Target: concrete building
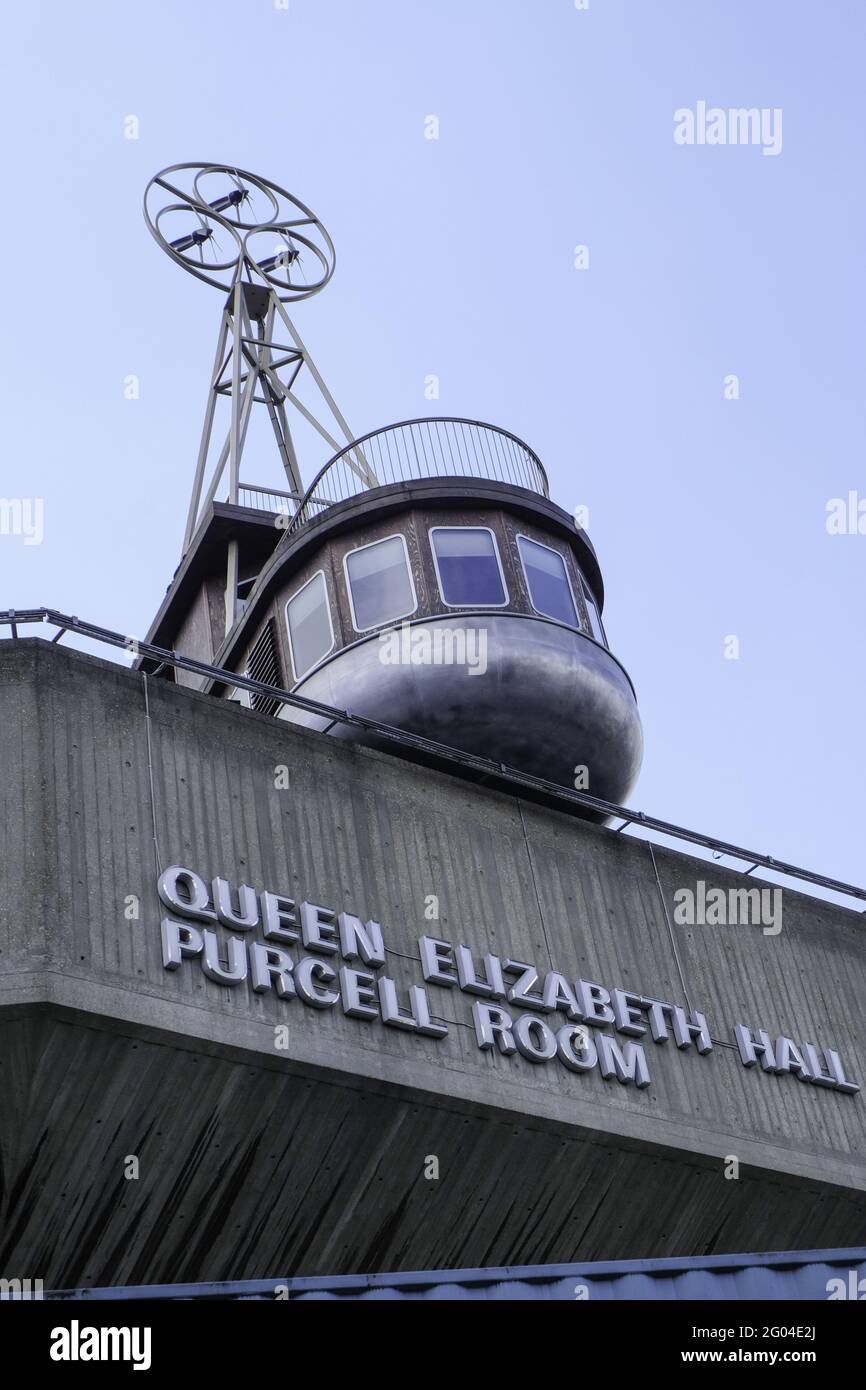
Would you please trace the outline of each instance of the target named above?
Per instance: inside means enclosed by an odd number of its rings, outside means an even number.
[[[743,1064],[736,1026],[811,1046],[829,1084],[837,1051],[846,1082],[864,1076],[862,920],[855,913],[786,890],[784,927],[673,928],[665,910],[677,889],[703,881],[736,890],[743,877],[539,805],[171,685],[144,676],[40,641],[17,641],[0,650],[4,782],[2,955],[3,1267],[56,1288],[255,1279],[853,1246],[866,1242],[863,1095],[796,1075],[787,1048],[781,1073]],[[160,902],[157,879],[173,863],[227,884],[234,913],[240,884],[274,895],[265,906],[273,928],[308,939],[275,947],[295,959],[296,993],[268,956],[259,895],[254,928],[235,930]],[[551,974],[592,983],[578,1001],[589,1015],[616,989],[683,1008],[687,1019],[679,1046],[669,1010],[665,1040],[652,1041],[649,1010],[622,996],[620,1026],[588,1027],[596,1049],[537,1060],[569,1017],[567,996],[547,1013],[536,1002]],[[468,948],[463,987],[424,979],[421,937]],[[522,997],[498,1002],[485,989],[486,955],[527,965],[505,979]],[[514,1052],[501,1032],[490,1048],[472,1015],[497,1003],[514,1020]],[[339,951],[339,913],[382,925],[384,967],[353,922]],[[426,946],[428,977],[457,975],[456,951]],[[197,943],[210,931],[211,965]]]
[[[629,1273],[621,1261],[697,1261],[766,1251],[805,1252],[796,1264],[831,1268],[866,1244],[866,1161],[863,915],[851,908],[761,881],[756,874],[710,862],[613,828],[639,768],[643,737],[632,682],[604,636],[602,570],[588,537],[549,497],[540,460],[507,431],[466,421],[413,421],[347,442],[302,490],[243,489],[236,466],[245,416],[238,368],[229,441],[229,498],[195,496],[183,558],[133,669],[18,633],[42,613],[4,615],[16,639],[0,646],[3,895],[0,916],[0,1271],[61,1290],[227,1283],[233,1289],[375,1276],[397,1289],[401,1272],[432,1271],[465,1287],[480,1269],[506,1284],[515,1265],[548,1284],[600,1263],[600,1278]],[[254,342],[267,405],[275,301],[234,287],[223,316],[224,341]],[[122,647],[125,639],[58,616],[57,623]],[[805,885],[834,886],[790,865]],[[293,264],[291,249],[265,282]]]

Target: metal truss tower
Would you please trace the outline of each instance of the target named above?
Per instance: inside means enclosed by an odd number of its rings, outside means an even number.
[[[243,452],[254,404],[266,408],[287,483],[287,498],[297,506],[305,494],[287,406],[293,408],[338,454],[354,438],[285,307],[320,292],[334,275],[335,251],[329,233],[311,210],[279,186],[244,170],[220,164],[189,163],[170,166],[152,178],[145,193],[144,214],[150,233],[171,258],[194,276],[225,294],[183,544],[183,554],[189,550],[202,510],[213,502],[228,471],[226,501],[238,506]],[[226,631],[233,625],[238,562],[238,542],[231,541],[227,552]],[[347,460],[365,486],[376,486],[377,479],[358,450]],[[294,387],[304,372],[316,388],[315,409],[302,402]],[[229,426],[221,441],[214,428],[220,397],[230,400]]]

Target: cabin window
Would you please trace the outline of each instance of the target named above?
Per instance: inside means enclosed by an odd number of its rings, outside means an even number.
[[[585,603],[587,608],[592,636],[600,643],[606,647],[607,641],[598,606],[594,596],[582,574],[581,581]]]
[[[402,535],[395,535],[349,552],[345,557],[344,562],[354,627],[359,633],[409,616],[416,611],[417,603],[405,539]]]
[[[532,605],[538,614],[574,627],[581,626],[564,558],[559,551],[520,534],[517,538],[520,556]]]
[[[295,679],[300,680],[333,650],[335,642],[324,572],[319,570],[286,604],[286,614],[289,642]]]
[[[502,606],[509,602],[494,533],[486,528],[452,528],[436,527],[431,530],[431,542],[441,596],[446,605],[455,607]]]

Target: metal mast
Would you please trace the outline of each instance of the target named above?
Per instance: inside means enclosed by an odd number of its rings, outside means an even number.
[[[311,297],[325,287],[333,274],[336,254],[329,234],[312,211],[282,188],[247,171],[226,165],[193,163],[170,166],[152,178],[145,193],[144,214],[149,231],[167,254],[187,271],[225,294],[182,551],[188,551],[202,510],[214,500],[228,469],[227,502],[238,505],[241,482],[241,465],[253,404],[266,407],[290,497],[297,507],[305,493],[286,405],[293,407],[338,454],[354,438],[287,311],[285,305]],[[227,557],[226,632],[234,623],[238,557],[238,541],[231,541]],[[295,384],[304,369],[316,388],[316,406],[312,409],[296,395]],[[375,477],[359,450],[350,457],[350,465],[367,486],[377,486]],[[219,397],[229,398],[229,426],[221,442],[214,431]]]

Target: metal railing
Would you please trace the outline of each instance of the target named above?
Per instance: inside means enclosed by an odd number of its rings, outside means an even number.
[[[617,818],[623,822],[613,834],[631,827],[712,851],[714,861],[724,856],[750,865],[747,875],[762,867],[783,877],[792,878],[861,902],[866,901],[866,888],[859,887],[723,841],[709,835],[672,824],[576,790],[367,717],[351,713],[198,660],[46,608],[0,611],[0,627],[10,627],[13,639],[19,638],[19,626],[48,623],[58,628],[50,640],[56,644],[68,631],[157,663],[156,675],[166,667],[189,671],[222,686],[262,696],[327,720],[326,733],[337,724],[354,728],[399,747],[413,749],[477,774],[482,782],[493,777],[516,795],[521,788],[542,793],[562,806],[583,807],[610,819]]]
[[[294,494],[252,484],[241,484],[238,489],[238,501],[240,506],[275,514],[294,515],[298,505],[298,497]]]
[[[288,530],[289,535],[331,507],[373,488],[430,478],[470,478],[500,482],[532,491],[546,498],[549,494],[546,472],[536,454],[516,436],[499,427],[467,419],[437,417],[403,422],[367,434],[347,445],[322,468],[307,491]]]

